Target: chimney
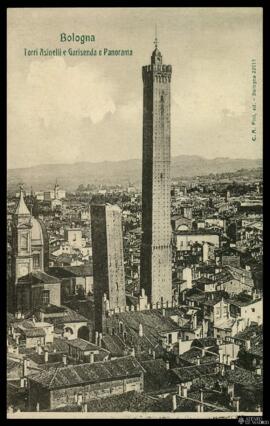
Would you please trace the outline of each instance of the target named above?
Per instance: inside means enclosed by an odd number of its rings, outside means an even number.
[[[99,334],[97,330],[95,333],[95,344],[98,345],[98,338]]]
[[[201,361],[199,356],[197,356],[196,360],[196,364],[199,365],[200,365],[200,361]]]
[[[175,411],[177,409],[176,394],[173,394],[172,397],[172,411]]]
[[[25,359],[23,361],[23,374],[22,372],[23,377],[26,377],[28,372],[28,361],[29,360]]]
[[[208,262],[209,256],[209,247],[207,242],[204,242],[203,245],[203,261],[204,263]]]
[[[166,360],[166,370],[169,370],[170,368],[170,364],[168,360]]]
[[[194,331],[197,327],[197,314],[194,314],[192,320],[192,325]]]
[[[232,402],[234,410],[234,411],[239,412],[240,401],[240,397],[233,397],[233,401]]]
[[[231,399],[235,398],[234,397],[234,383],[228,383],[227,388],[227,392]]]
[[[221,376],[223,376],[224,378],[225,374],[225,369],[224,365],[221,364],[220,367],[220,372]]]
[[[166,312],[165,308],[162,308],[162,316],[165,317],[166,316]]]
[[[223,352],[222,348],[219,347],[218,351],[219,353],[219,362],[222,363],[222,352]]]
[[[261,368],[262,367],[258,366],[256,368],[256,374],[257,376],[261,376],[262,373]]]
[[[187,386],[185,384],[181,384],[181,395],[183,398],[187,398]]]
[[[93,364],[94,362],[94,353],[91,352],[90,355],[90,364]]]
[[[45,350],[44,353],[44,362],[47,363],[48,363],[48,350]]]
[[[68,355],[64,354],[62,356],[62,361],[65,367],[67,364],[67,356]]]
[[[37,402],[36,407],[36,411],[39,412],[40,410],[40,404],[41,403]]]
[[[192,287],[192,272],[191,268],[187,267],[185,269],[184,267],[182,274],[183,280],[185,280],[187,284],[186,284],[188,289],[191,289]]]
[[[201,356],[204,357],[206,352],[205,348],[202,348],[202,351]]]
[[[139,325],[139,337],[143,337],[143,327],[141,323]]]
[[[154,350],[152,353],[153,360],[154,359],[156,358],[156,354]]]
[[[200,400],[203,404],[204,393],[203,395],[203,389],[200,389]]]
[[[252,299],[255,300],[257,299],[257,294],[256,289],[253,289],[252,292]]]
[[[251,348],[251,344],[250,340],[246,340],[245,343],[245,348],[247,351]]]
[[[83,398],[81,391],[79,394],[78,392],[77,400],[77,404],[80,405],[82,404]]]
[[[99,333],[98,343],[98,347],[99,345],[101,348],[102,344],[102,337],[103,339],[102,333]]]

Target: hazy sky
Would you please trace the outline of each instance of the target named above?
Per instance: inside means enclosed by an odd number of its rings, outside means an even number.
[[[150,63],[156,23],[158,28],[159,47],[163,56],[163,63],[172,65],[173,69],[171,88],[171,135],[172,155],[190,154],[208,157],[261,158],[262,154],[261,112],[262,36],[262,8],[186,8],[74,9],[26,9],[8,9],[8,168],[23,167],[45,163],[68,163],[82,161],[122,160],[142,157],[142,87],[141,67]],[[30,57],[24,55],[24,49],[47,48],[53,49],[58,47],[89,49],[132,49],[134,56],[102,57]],[[257,64],[257,141],[251,142],[252,82],[251,63],[254,58]],[[60,43],[59,36],[61,32],[81,34],[95,34],[96,43]]]

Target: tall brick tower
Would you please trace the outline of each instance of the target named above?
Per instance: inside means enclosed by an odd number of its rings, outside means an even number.
[[[171,242],[170,197],[171,186],[170,177],[170,86],[172,70],[171,65],[163,65],[162,56],[157,46],[157,39],[155,39],[155,48],[151,57],[151,65],[142,66],[143,88],[143,165],[142,188],[142,236],[141,259],[141,285],[153,304],[171,302],[172,298]]]

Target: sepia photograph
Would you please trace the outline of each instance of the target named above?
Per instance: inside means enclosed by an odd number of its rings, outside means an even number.
[[[263,417],[263,136],[262,128],[263,56],[263,9],[259,7],[37,8],[7,8],[7,277],[7,338],[6,407],[8,419],[93,419],[108,418],[131,419],[236,419],[243,425],[245,416],[257,424],[269,424]]]

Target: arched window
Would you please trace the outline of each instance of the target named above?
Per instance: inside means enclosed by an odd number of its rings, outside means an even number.
[[[27,250],[28,248],[28,234],[22,234],[20,240],[20,248],[23,250]]]

